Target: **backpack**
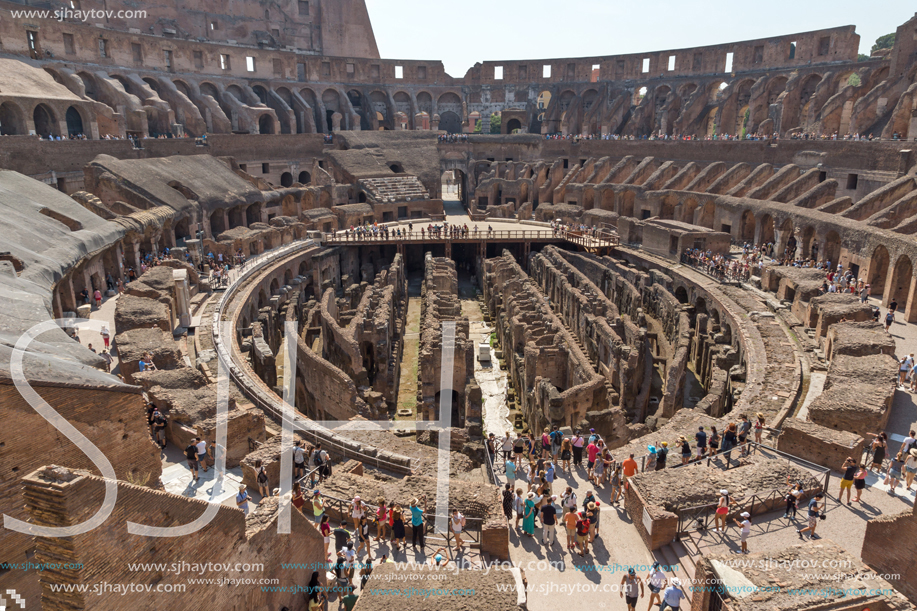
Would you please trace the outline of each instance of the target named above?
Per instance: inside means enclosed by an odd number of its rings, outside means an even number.
[[[313,455],[313,461],[316,467],[320,466],[324,463],[321,457],[321,452],[320,450],[316,450]]]
[[[576,523],[576,531],[578,535],[587,535],[589,532],[589,520],[580,514]]]

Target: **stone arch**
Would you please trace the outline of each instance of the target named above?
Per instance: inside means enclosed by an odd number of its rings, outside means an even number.
[[[760,227],[760,231],[759,244],[774,243],[776,242],[775,229],[775,225],[773,217],[769,214],[764,214],[761,218],[759,225]]]
[[[450,134],[456,134],[462,132],[462,122],[460,116],[451,110],[440,113],[439,129]]]
[[[271,296],[275,295],[279,292],[280,284],[278,278],[274,277],[270,283],[270,292]]]
[[[815,239],[815,229],[811,226],[807,226],[803,231],[802,237],[801,252],[800,256],[803,258],[812,258],[813,260],[817,260],[817,242]]]
[[[35,130],[38,135],[42,137],[48,137],[58,131],[59,127],[53,110],[46,104],[40,103],[35,106],[33,113],[33,121],[35,126]]]
[[[888,304],[892,300],[898,301],[898,311],[904,311],[910,292],[914,274],[912,263],[907,255],[901,255],[896,262],[891,279],[891,284],[888,288]]]
[[[241,103],[245,104],[245,98],[243,90],[237,84],[231,84],[226,87],[226,93],[230,94],[235,98]]]
[[[0,104],[0,135],[25,135],[27,132],[24,114],[20,106],[14,102],[7,101]]]
[[[674,295],[679,302],[679,303],[686,304],[690,302],[688,297],[687,290],[682,286],[678,286],[675,290]]]
[[[323,117],[323,121],[327,128],[327,132],[330,133],[333,131],[333,115],[336,113],[344,114],[341,110],[341,102],[339,93],[336,89],[330,88],[324,91],[322,95],[322,102],[325,108],[326,117]],[[341,129],[346,129],[342,123]]]
[[[288,187],[292,186],[293,182],[292,172],[283,172],[280,177],[281,187]]]
[[[307,185],[311,183],[311,174],[307,171],[300,171],[298,177],[298,182],[303,185]]]
[[[754,215],[752,211],[746,210],[742,215],[741,219],[739,239],[752,243],[755,239],[755,230],[756,224]]]
[[[226,230],[224,216],[224,212],[221,208],[216,210],[212,211],[209,218],[210,222],[211,235],[215,238]]]
[[[259,134],[275,134],[275,121],[273,116],[267,113],[265,113],[260,116],[258,120]]]
[[[247,207],[245,212],[246,216],[246,226],[250,226],[255,223],[261,222],[261,202],[255,202]]]
[[[678,202],[678,199],[676,195],[668,195],[663,198],[659,213],[659,218],[666,220],[675,220],[675,207]]]
[[[268,96],[267,89],[263,86],[261,84],[252,86],[252,90],[258,98],[262,104],[266,105]]]
[[[192,92],[191,88],[184,80],[175,78],[172,81],[178,91],[184,95],[190,100],[192,99]]]
[[[82,112],[74,106],[70,106],[67,110],[65,116],[68,134],[70,136],[85,135],[84,120],[83,122]]]
[[[866,282],[870,285],[870,293],[874,296],[883,296],[889,272],[890,262],[890,256],[888,250],[884,245],[880,244],[875,249],[869,261],[868,270],[866,278]]]
[[[786,218],[781,226],[779,239],[777,245],[777,250],[778,254],[784,253],[788,256],[793,257],[798,249],[797,241],[794,232],[793,222],[791,218]]]
[[[507,134],[514,134],[517,130],[521,130],[522,126],[521,122],[517,119],[513,118],[508,121],[506,126],[506,130]]]
[[[636,196],[634,192],[630,190],[625,190],[622,195],[621,210],[620,208],[619,214],[623,216],[634,217],[634,209]]]
[[[713,229],[715,220],[716,207],[715,202],[709,201],[704,204],[697,224],[701,226]]]
[[[683,204],[681,221],[691,224],[695,224],[695,213],[698,206],[698,201],[693,198],[688,198]]]
[[[433,111],[433,104],[432,106],[433,99],[431,94],[427,91],[421,91],[416,94],[417,107],[418,111],[429,113],[432,117]]]
[[[835,267],[839,261],[841,246],[841,239],[836,230],[830,230],[825,237],[824,249],[821,255],[821,260],[830,261],[832,267]]]

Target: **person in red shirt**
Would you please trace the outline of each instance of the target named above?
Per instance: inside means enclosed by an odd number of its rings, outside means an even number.
[[[630,454],[628,459],[623,461],[622,466],[624,477],[625,488],[628,487],[628,480],[633,476],[639,472],[638,465],[634,458],[634,454]]]
[[[577,513],[576,530],[576,544],[578,553],[581,557],[590,552],[588,546],[589,538],[590,522],[585,511]]]
[[[597,455],[600,451],[599,446],[593,441],[588,444],[586,448],[587,452],[587,471],[589,481],[594,481],[594,467]]]

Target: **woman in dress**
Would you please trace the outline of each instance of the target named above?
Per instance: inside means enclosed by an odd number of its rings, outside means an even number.
[[[292,495],[292,503],[295,508],[302,514],[304,503],[304,499],[300,484],[299,482],[294,482],[293,486]]]
[[[523,519],[523,533],[527,536],[534,537],[534,523],[535,503],[534,499],[536,495],[534,492],[529,492],[525,501]]]
[[[329,522],[330,520],[328,515],[324,514],[321,518],[319,529],[323,539],[324,550],[325,558],[328,559],[328,552],[330,543],[330,539],[332,530]]]
[[[402,509],[400,505],[396,505],[393,510],[392,517],[393,515],[393,543],[396,550],[400,550],[401,543],[404,543],[405,535],[405,531],[402,513]]]
[[[885,456],[887,444],[885,437],[885,433],[883,432],[876,436],[872,444],[873,455],[872,462],[872,469],[876,469],[877,471],[881,471]]]

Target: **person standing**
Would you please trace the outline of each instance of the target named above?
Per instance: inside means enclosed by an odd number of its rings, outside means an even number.
[[[747,539],[750,533],[751,523],[749,519],[751,515],[747,512],[742,512],[739,516],[743,518],[741,522],[734,518],[734,522],[741,528],[740,536],[741,548],[743,554],[748,554],[747,543]]]
[[[583,448],[585,444],[585,440],[578,429],[577,429],[571,442],[573,457],[573,465],[579,467],[582,465],[582,460]]]
[[[810,539],[816,538],[815,530],[821,513],[825,508],[826,503],[821,501],[824,497],[824,493],[819,490],[809,502],[808,507],[808,527],[801,529],[797,529],[797,533],[802,540],[804,532],[810,532]],[[819,506],[820,501],[821,505]]]
[[[703,426],[700,426],[698,431],[695,435],[697,455],[698,458],[702,458],[705,454],[707,450],[707,435],[705,431]]]
[[[729,511],[729,507],[735,502],[730,501],[728,490],[722,489],[720,491],[720,495],[715,513],[715,532],[723,532],[726,528],[726,517]]]
[[[624,483],[625,487],[629,487],[628,480],[639,472],[638,464],[634,459],[634,454],[631,453],[628,458],[622,462],[622,466],[624,477]]]
[[[589,545],[588,541],[590,525],[589,520],[585,511],[577,513],[577,520],[575,525],[576,535],[576,543],[578,554],[582,557],[589,552]]]
[[[461,534],[464,529],[466,524],[466,520],[463,514],[461,514],[457,508],[454,508],[450,520],[450,526],[455,538],[456,546],[456,550],[463,549],[463,542],[461,538]]]
[[[576,547],[576,527],[578,519],[579,519],[576,512],[576,506],[566,506],[567,513],[563,517],[566,535],[567,550],[574,550]]]
[[[400,505],[395,505],[391,512],[392,538],[393,545],[396,551],[400,549],[403,543],[406,547],[405,536],[405,530],[402,509]]]
[[[691,455],[691,451],[689,443],[684,435],[680,435],[678,439],[677,444],[681,451],[681,456],[682,464],[687,464],[690,460]]]
[[[903,358],[899,363],[899,373],[898,386],[901,387],[905,386],[908,377],[911,373],[911,371],[914,367],[914,354],[912,353]]]
[[[872,461],[872,468],[881,471],[885,457],[887,444],[885,432],[878,434],[872,443],[873,456]]]
[[[612,494],[611,497],[611,504],[616,504],[623,495],[622,490],[622,469],[621,465],[616,465],[612,468],[611,485]]]
[[[709,445],[709,456],[713,456],[717,454],[719,446],[720,441],[720,437],[715,426],[711,426],[711,432],[708,443]]]
[[[294,479],[299,479],[303,477],[305,470],[305,452],[302,447],[302,443],[299,439],[294,442],[293,457]]]
[[[515,492],[515,496],[513,501],[513,505],[515,513],[515,523],[514,528],[518,529],[520,521],[524,516],[524,500],[522,496],[522,488],[517,488]]]
[[[324,507],[324,501],[319,490],[314,490],[312,494],[312,501],[313,515],[316,521],[321,522],[325,516]]]
[[[514,485],[516,477],[516,463],[512,459],[507,456],[504,467],[505,467],[505,475],[509,486],[511,487]]]
[[[366,507],[363,503],[360,496],[355,496],[350,504],[351,516],[355,532],[360,532],[360,525],[366,514]]]
[[[741,446],[740,456],[747,456],[748,452],[747,439],[751,428],[751,424],[746,414],[741,414],[737,430],[738,441]]]
[[[762,437],[763,431],[765,424],[765,419],[763,414],[760,412],[756,414],[756,420],[754,424],[754,431],[755,441],[758,445],[762,443]]]
[[[845,490],[847,494],[847,505],[851,505],[851,491],[854,481],[854,477],[856,473],[857,467],[856,463],[852,457],[848,457],[842,465],[841,470],[844,474],[840,482],[840,488],[838,496],[838,500],[841,501]]]
[[[622,579],[620,591],[620,596],[625,599],[629,611],[635,611],[638,598],[638,589],[639,591],[639,598],[643,598],[645,593],[642,579],[636,575],[635,569],[631,567]]]
[[[798,504],[804,492],[803,484],[799,481],[795,482],[785,496],[786,508],[784,518],[789,518],[790,511],[793,513],[792,518],[795,519],[797,512]],[[787,476],[787,485],[790,485],[790,476]]]
[[[260,459],[255,461],[256,480],[259,490],[259,494],[264,498],[270,497],[269,480],[266,470],[261,460]]]
[[[523,533],[527,536],[534,537],[535,505],[536,505],[534,492],[529,492],[524,504],[523,517]]]
[[[107,325],[103,325],[101,332],[101,334],[103,341],[104,347],[107,351],[110,347],[110,331]]]
[[[425,548],[425,530],[424,513],[427,507],[426,502],[426,494],[424,494],[419,501],[416,498],[412,500],[410,507],[411,515],[412,537],[412,546],[415,550],[419,539],[422,552]]]
[[[556,542],[556,530],[557,510],[554,504],[557,498],[556,495],[552,495],[548,501],[541,507],[541,511],[543,528],[543,544],[549,548]]]
[[[668,442],[663,441],[660,448],[657,449],[656,456],[655,470],[658,471],[663,469],[666,467],[666,463],[668,451]]]
[[[249,503],[250,497],[248,493],[245,484],[240,485],[238,494],[236,496],[236,503],[238,508],[242,510],[245,515],[248,515],[249,511]]]
[[[517,469],[521,467],[522,464],[523,454],[525,450],[525,439],[523,438],[521,433],[517,433],[517,436],[513,443],[513,451],[514,461]]]
[[[895,489],[896,489],[902,478],[902,471],[904,467],[904,452],[899,452],[891,459],[886,478],[884,483],[889,486],[888,493],[893,496],[896,495]]]
[[[561,470],[567,473],[571,471],[570,461],[573,455],[572,450],[571,440],[565,438],[562,443],[560,456],[561,462]]]
[[[856,497],[854,498],[854,502],[860,502],[862,493],[866,486],[866,476],[868,472],[865,464],[861,463],[854,479],[854,487],[856,490]],[[911,452],[916,457],[917,457],[917,449]],[[917,458],[915,457],[915,466],[917,466]]]
[[[153,425],[154,436],[157,443],[163,449],[165,449],[166,445],[165,431],[167,423],[166,417],[159,411],[157,410],[153,412],[152,427]]]

